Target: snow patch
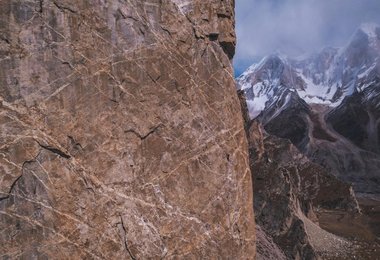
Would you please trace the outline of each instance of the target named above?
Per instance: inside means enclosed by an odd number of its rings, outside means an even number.
[[[367,34],[369,38],[377,38],[376,31],[377,27],[378,29],[379,27],[377,24],[373,23],[365,23],[360,26],[360,30],[361,30],[366,34]]]
[[[191,7],[192,1],[194,0],[172,0],[172,2],[176,4],[178,8],[181,12],[184,15],[190,12],[192,8]]]
[[[253,100],[247,100],[247,104],[250,118],[256,118],[265,108],[265,106],[266,102],[270,99],[266,96],[263,96],[256,98]]]

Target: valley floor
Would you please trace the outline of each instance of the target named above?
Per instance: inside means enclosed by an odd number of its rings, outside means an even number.
[[[325,210],[317,211],[317,214],[320,226],[324,229],[332,233],[345,239],[349,242],[349,246],[340,248],[334,252],[330,250],[325,251],[320,247],[320,253],[323,257],[323,259],[337,259],[335,260],[346,259],[375,260],[380,259],[380,195],[357,194],[359,204],[362,210],[362,214],[354,214],[341,211]]]

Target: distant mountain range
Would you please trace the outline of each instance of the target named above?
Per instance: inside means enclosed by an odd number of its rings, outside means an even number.
[[[238,89],[243,90],[245,94],[250,117],[255,118],[261,122],[268,133],[284,138],[290,139],[301,151],[314,161],[328,169],[331,173],[352,184],[357,191],[380,193],[380,26],[373,24],[363,24],[354,34],[345,47],[339,48],[325,48],[319,53],[302,58],[293,59],[277,54],[266,57],[246,70],[237,80]]]

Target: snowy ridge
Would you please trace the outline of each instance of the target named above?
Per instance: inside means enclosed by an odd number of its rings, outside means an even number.
[[[248,70],[239,77],[238,84],[239,89],[244,90],[248,96],[247,102],[250,116],[252,118],[256,117],[265,107],[274,102],[274,98],[279,89],[283,87],[281,82],[281,78],[284,70],[287,65],[287,59],[282,56],[272,55],[265,58],[258,63],[250,66]]]
[[[290,59],[282,55],[275,54],[263,58],[260,62],[249,67],[241,76],[237,78],[237,87],[245,92],[249,111],[251,118],[255,118],[265,109],[275,102],[281,96],[283,91],[288,90],[295,92],[308,104],[321,104],[332,107],[336,107],[342,102],[345,97],[362,91],[372,84],[379,73],[380,69],[380,27],[375,24],[363,24],[355,33],[348,44],[342,48],[325,48],[320,53],[305,57],[294,59]]]
[[[380,26],[374,23],[365,23],[361,25],[359,29],[363,31],[370,39],[376,39],[377,37],[376,31],[378,27]]]

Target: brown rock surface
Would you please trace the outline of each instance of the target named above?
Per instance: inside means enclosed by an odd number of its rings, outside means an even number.
[[[111,1],[91,0],[42,0],[36,1],[6,0],[0,2],[0,118],[1,122],[0,177],[0,254],[3,258],[42,259],[163,259],[253,259],[255,252],[255,244],[251,176],[248,164],[247,144],[234,83],[230,59],[233,55],[235,45],[233,0],[216,1],[188,0]]]

